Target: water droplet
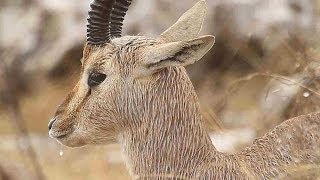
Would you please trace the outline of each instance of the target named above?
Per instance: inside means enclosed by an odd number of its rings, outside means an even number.
[[[63,150],[60,150],[59,155],[62,156],[63,156],[64,152],[63,154]]]
[[[305,98],[309,97],[310,95],[310,93],[308,92],[304,92],[303,95]]]

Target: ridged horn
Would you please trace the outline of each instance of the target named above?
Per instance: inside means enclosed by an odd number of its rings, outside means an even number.
[[[89,12],[87,30],[87,40],[88,44],[95,45],[103,45],[110,42],[112,37],[121,37],[121,34],[124,17],[132,1],[133,0],[95,0],[90,5],[91,9]]]
[[[110,32],[112,37],[121,37],[122,29],[124,18],[128,9],[132,2],[132,0],[116,0],[115,5],[114,3],[113,9],[111,15],[111,28]]]

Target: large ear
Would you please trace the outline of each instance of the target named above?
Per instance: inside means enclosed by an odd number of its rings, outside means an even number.
[[[167,43],[153,46],[146,48],[144,53],[143,64],[147,69],[147,71],[152,73],[164,68],[171,66],[186,66],[192,64],[197,61],[201,59],[211,48],[214,44],[215,40],[214,36],[204,36],[199,38],[188,41],[183,41]]]
[[[207,7],[205,0],[201,0],[189,10],[181,16],[179,20],[172,26],[161,35],[159,39],[160,39],[164,42],[170,42],[185,41],[198,37],[199,33],[201,30],[205,15],[206,15]]]

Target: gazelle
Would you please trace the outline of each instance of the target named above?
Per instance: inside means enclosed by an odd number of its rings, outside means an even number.
[[[320,163],[320,114],[307,115],[288,120],[269,133],[254,142],[252,146],[234,155],[228,155],[218,152],[212,144],[203,124],[198,100],[193,86],[183,66],[187,66],[201,59],[210,49],[214,43],[214,36],[197,37],[201,29],[206,10],[206,1],[200,1],[180,18],[176,23],[156,39],[139,36],[129,36],[121,37],[122,21],[132,0],[94,0],[89,11],[87,42],[84,49],[80,80],[64,101],[58,108],[54,118],[49,124],[50,136],[66,146],[75,147],[91,144],[105,144],[117,142],[121,144],[128,168],[133,179],[243,179],[258,178],[264,179],[275,178],[289,172],[288,168],[300,165]]]

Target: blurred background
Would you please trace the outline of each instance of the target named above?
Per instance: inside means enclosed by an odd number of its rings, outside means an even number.
[[[202,33],[216,35],[216,44],[203,60],[188,68],[188,72],[194,84],[200,100],[206,125],[214,143],[218,150],[227,153],[234,153],[251,144],[255,138],[264,134],[286,119],[320,110],[320,20],[320,0],[207,0],[209,8]],[[56,108],[73,86],[78,78],[86,30],[86,18],[90,0],[0,0],[0,180],[15,179],[81,180],[92,179],[129,179],[118,145],[113,145],[72,149],[63,147],[48,137],[47,125]],[[170,26],[198,0],[134,0],[125,20],[124,34],[156,37]]]

